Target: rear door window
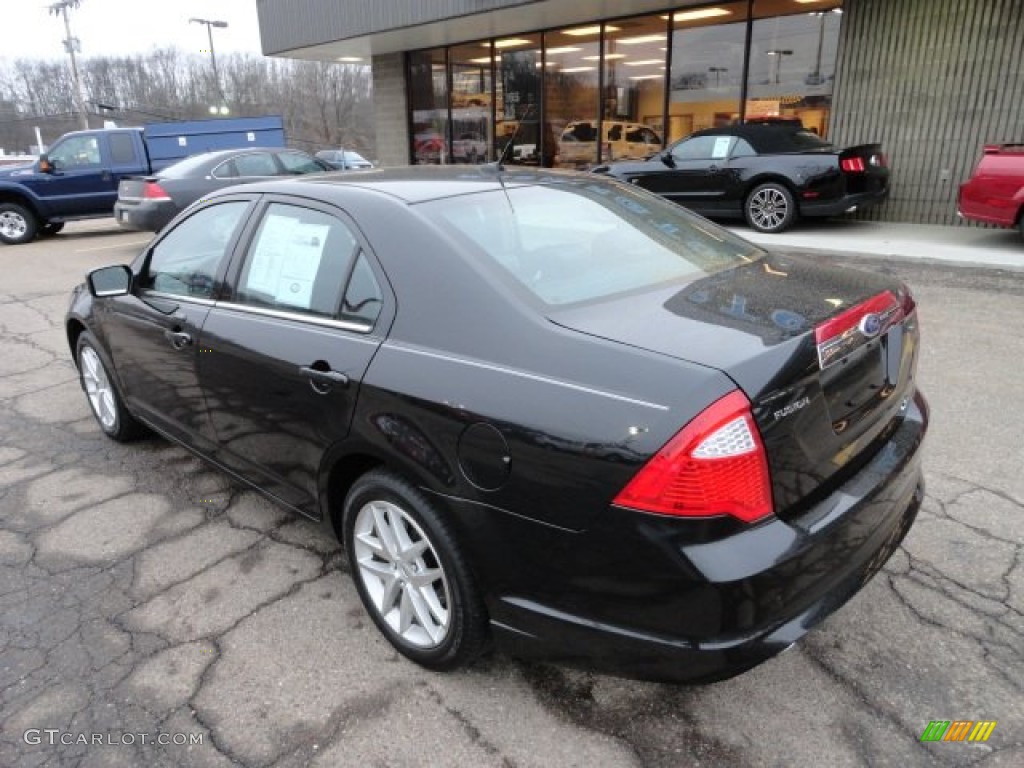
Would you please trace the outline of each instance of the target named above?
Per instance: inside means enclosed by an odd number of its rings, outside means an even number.
[[[272,203],[267,207],[251,245],[239,278],[235,301],[253,306],[330,318],[352,315],[358,318],[369,304],[372,290],[364,285],[357,296],[349,297],[345,290],[358,266],[359,244],[351,229],[337,217],[322,211],[284,203]],[[343,295],[355,308],[343,312],[341,307]],[[381,307],[377,293],[376,312]]]
[[[300,152],[282,152],[277,154],[277,157],[284,169],[286,174],[300,175],[304,174],[320,172],[324,170],[322,166],[310,156]]]
[[[270,153],[252,153],[240,156],[233,160],[237,175],[243,177],[256,177],[275,176],[280,174],[278,167]]]
[[[111,161],[113,165],[126,165],[138,163],[135,150],[135,144],[130,134],[126,133],[111,133],[109,136],[109,144],[111,156]]]

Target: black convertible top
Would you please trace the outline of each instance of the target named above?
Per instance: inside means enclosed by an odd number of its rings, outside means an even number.
[[[691,134],[691,138],[699,136],[736,136],[744,139],[760,154],[786,153],[810,151],[818,151],[832,149],[832,145],[797,123],[765,122],[752,122],[703,130]]]

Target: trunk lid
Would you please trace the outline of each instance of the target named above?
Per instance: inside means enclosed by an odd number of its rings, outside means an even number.
[[[918,334],[912,300],[898,281],[872,273],[833,268],[802,257],[772,255],[748,264],[697,280],[680,290],[678,286],[550,312],[549,319],[565,328],[718,369],[729,375],[750,399],[768,456],[776,512],[782,517],[794,515],[856,471],[896,426],[912,393]]]

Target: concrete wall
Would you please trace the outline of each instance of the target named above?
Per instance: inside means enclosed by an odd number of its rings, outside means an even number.
[[[407,93],[404,68],[404,54],[386,54],[373,57],[372,62],[375,114],[377,133],[376,141],[378,162],[382,166],[408,165],[410,161],[410,143],[408,129]]]
[[[891,161],[893,180],[890,201],[863,214],[864,218],[939,224],[957,223],[956,200],[959,184],[970,176],[985,142],[1024,141],[1024,4],[1019,0],[847,0],[845,4],[830,136],[838,145],[880,140]]]

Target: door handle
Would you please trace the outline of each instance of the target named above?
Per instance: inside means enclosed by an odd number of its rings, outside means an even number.
[[[717,165],[713,164],[708,167],[708,171],[712,172],[716,172],[720,169]]]
[[[172,347],[177,350],[181,350],[192,344],[192,336],[186,332],[166,330],[164,333],[165,338],[169,341]]]
[[[315,390],[320,393],[327,391],[318,387],[328,387],[336,385],[344,387],[348,385],[349,381],[349,377],[342,372],[331,370],[322,371],[308,366],[301,366],[299,369],[300,373],[309,378]]]

